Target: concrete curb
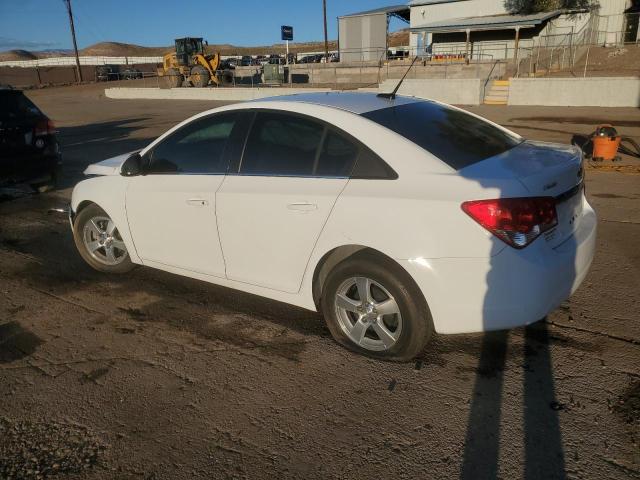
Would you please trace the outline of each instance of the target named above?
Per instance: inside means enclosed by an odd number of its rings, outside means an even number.
[[[232,88],[177,88],[171,89],[149,88],[105,88],[105,96],[114,99],[136,99],[191,100],[236,101],[243,101],[275,96],[317,92],[330,92],[331,88],[293,88],[283,87],[253,88],[236,87]]]

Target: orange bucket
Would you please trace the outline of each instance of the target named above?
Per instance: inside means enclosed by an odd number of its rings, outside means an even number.
[[[592,137],[593,147],[592,159],[598,161],[612,161],[616,159],[617,153],[621,138],[613,126],[606,124],[597,127]]]

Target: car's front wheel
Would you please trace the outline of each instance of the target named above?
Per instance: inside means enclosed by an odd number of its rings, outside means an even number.
[[[397,361],[408,361],[420,353],[430,339],[434,331],[429,311],[423,296],[407,272],[391,261],[371,255],[360,254],[337,265],[327,277],[322,295],[322,309],[331,333],[339,343],[355,351],[379,358]]]
[[[126,247],[115,223],[101,208],[94,204],[82,209],[77,216],[74,223],[74,241],[80,254],[89,265],[99,271],[109,273],[125,273],[136,267],[131,261]]]

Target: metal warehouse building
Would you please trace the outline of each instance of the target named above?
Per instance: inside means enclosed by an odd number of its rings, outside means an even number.
[[[409,23],[410,9],[408,5],[395,5],[338,17],[340,61],[346,62],[380,60],[385,58],[387,49],[388,29],[390,17],[395,17]]]

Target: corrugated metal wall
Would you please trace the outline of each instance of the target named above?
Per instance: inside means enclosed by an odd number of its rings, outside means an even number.
[[[386,50],[387,42],[387,13],[366,15],[339,18],[339,40],[340,58],[341,62],[352,62],[372,60],[378,60],[383,57]]]

